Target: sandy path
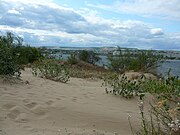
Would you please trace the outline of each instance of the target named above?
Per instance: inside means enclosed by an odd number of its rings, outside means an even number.
[[[127,117],[128,112],[132,116],[131,120],[133,125],[136,130],[139,120],[139,111],[137,105],[137,99],[126,100],[126,99],[105,94],[104,88],[101,85],[101,81],[97,81],[87,80],[83,79],[71,78],[71,81],[66,84],[56,82],[32,76],[30,70],[25,70],[27,71],[23,71],[22,76],[23,81],[29,80],[29,84],[14,84],[12,85],[8,84],[0,83],[0,135],[59,135],[63,134],[67,135],[74,134],[94,135],[101,134],[111,134],[130,135],[131,133],[128,122]]]

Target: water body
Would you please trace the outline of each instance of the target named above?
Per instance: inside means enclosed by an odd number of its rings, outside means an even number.
[[[179,76],[180,78],[180,60],[166,60],[165,62],[161,63],[159,67],[157,68],[157,72],[158,74],[163,76],[164,77],[166,76],[169,69],[171,69],[171,75],[174,76]],[[103,55],[98,56],[102,59],[100,61],[96,63],[96,65],[101,66],[108,66],[109,64],[109,60],[108,62],[107,56]],[[55,58],[60,58],[64,60],[67,60],[70,55],[71,54],[53,54],[53,56],[57,57]]]
[[[167,60],[163,63],[157,68],[158,74],[162,74],[163,78],[164,77],[166,76],[169,69],[171,69],[171,72],[170,72],[172,76],[179,76],[180,78],[180,60]]]
[[[180,60],[166,60],[157,67],[157,73],[158,75],[162,75],[163,77],[167,76],[167,73],[170,68],[171,70],[171,72],[170,72],[172,76],[179,76],[180,78]],[[100,56],[101,59],[102,60],[97,63],[96,64],[100,66],[105,66],[109,65],[109,60],[108,62],[107,56]]]

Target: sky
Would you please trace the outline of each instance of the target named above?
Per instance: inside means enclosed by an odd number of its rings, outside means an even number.
[[[33,46],[51,46],[84,47],[102,47],[111,46],[115,47],[117,46],[131,48],[147,49],[170,50],[180,50],[180,0],[0,0],[0,34],[3,34],[8,31],[12,32],[23,38],[25,42]]]

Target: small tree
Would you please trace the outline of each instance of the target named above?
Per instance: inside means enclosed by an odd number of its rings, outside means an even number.
[[[17,61],[18,54],[16,53],[14,53],[14,47],[19,44],[16,43],[20,43],[19,39],[15,37],[12,33],[8,33],[4,36],[0,36],[0,75],[7,75],[14,76],[12,75],[20,76],[20,67]]]
[[[38,59],[42,56],[38,50],[38,49],[28,46],[23,46],[23,39],[9,32],[8,31],[6,35],[1,35],[0,38],[0,75],[7,75],[14,76],[12,75],[20,76],[20,67],[21,65],[31,63]]]
[[[72,65],[79,63],[78,62],[76,55],[77,54],[72,53],[68,58],[68,63]]]
[[[95,53],[92,51],[88,51],[84,50],[80,52],[79,55],[79,59],[83,61],[87,62],[94,65],[94,64],[100,60],[99,56]]]
[[[18,54],[18,62],[20,65],[24,65],[30,63],[32,63],[37,60],[41,57],[42,57],[42,56],[38,49],[34,47],[26,46],[17,46],[14,48],[14,52]]]
[[[120,48],[118,48],[118,53],[116,55],[110,54],[108,57],[108,58],[110,62],[110,68],[116,71],[118,71],[123,72],[128,70],[141,71],[145,71],[145,72],[150,70],[151,69],[156,67],[157,65],[158,67],[158,61],[159,63],[162,59],[162,57],[161,55],[157,55],[153,53],[154,52],[150,50],[146,51],[141,51],[131,52],[128,50],[123,50]]]

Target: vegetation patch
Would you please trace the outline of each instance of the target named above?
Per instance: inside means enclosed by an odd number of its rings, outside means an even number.
[[[52,80],[61,82],[65,83],[69,81],[70,75],[70,73],[66,65],[62,63],[58,63],[60,62],[54,59],[43,59],[41,60],[40,60],[35,63],[34,64],[32,68],[32,71],[33,75]]]
[[[179,135],[180,133],[180,80],[177,79],[177,77],[169,77],[166,79],[161,81],[157,81],[147,82],[144,86],[145,89],[155,96],[155,100],[153,104],[151,104],[151,108],[149,114],[148,113],[149,117],[145,117],[144,108],[144,104],[143,100],[141,101],[139,105],[142,122],[142,128],[138,133],[138,134],[143,135]]]
[[[120,47],[117,51],[117,53],[113,55],[114,54],[110,54],[109,53],[108,58],[110,62],[109,68],[116,71],[123,73],[123,72],[132,70],[135,71],[147,72],[152,69],[158,66],[158,64],[162,59],[163,57],[160,55],[154,54],[153,51],[150,50],[148,51],[139,50],[135,52],[131,52],[128,50],[122,50]]]
[[[128,78],[125,74],[121,75],[115,74],[111,74],[105,77],[103,85],[107,86],[105,90],[108,95],[110,93],[116,95],[120,95],[126,98],[131,98],[134,96],[139,96],[140,100],[139,104],[137,105],[139,106],[142,123],[142,127],[140,131],[136,133],[139,135],[179,135],[180,133],[180,82],[179,78],[175,76],[171,76],[169,70],[167,77],[153,80],[154,79],[149,79],[144,75],[134,79],[128,79]],[[145,114],[144,106],[144,102],[145,94],[149,93],[154,96],[154,102],[150,104],[151,108],[148,114]],[[130,123],[132,134],[134,134],[133,129],[131,123]]]
[[[100,60],[99,56],[95,53],[93,51],[89,51],[83,50],[79,52],[78,56],[79,60],[81,60],[88,63],[93,64],[93,65]]]
[[[32,63],[40,58],[41,56],[40,51],[39,53],[38,49],[25,45],[24,46],[23,39],[9,32],[5,35],[1,35],[0,38],[0,75],[7,76],[11,76],[20,77],[21,73],[21,67],[29,63]]]
[[[72,53],[71,54],[69,58],[68,56],[68,60],[67,60],[69,64],[74,65],[78,63],[78,60],[76,54]]]
[[[73,65],[69,65],[70,72],[70,76],[72,77],[83,78],[90,78],[92,79],[97,78],[102,79],[104,75],[108,74],[108,73],[112,71],[107,70],[102,67],[99,67],[89,63],[82,61],[77,61],[79,62]]]
[[[145,92],[142,88],[142,86],[145,80],[145,76],[142,75],[137,78],[132,80],[133,79],[129,79],[125,74],[120,75],[115,73],[114,74],[110,74],[104,77],[103,87],[104,86],[106,86],[105,90],[107,94],[121,95],[122,96],[126,98],[132,98],[134,96],[140,96],[144,95],[144,91]]]
[[[19,77],[21,73],[20,70],[20,65],[18,63],[18,59],[17,61],[18,55],[15,51],[14,53],[14,48],[18,45],[19,41],[19,38],[13,37],[15,36],[10,33],[7,33],[7,35],[4,35],[0,36],[0,75],[4,75],[13,76]]]

